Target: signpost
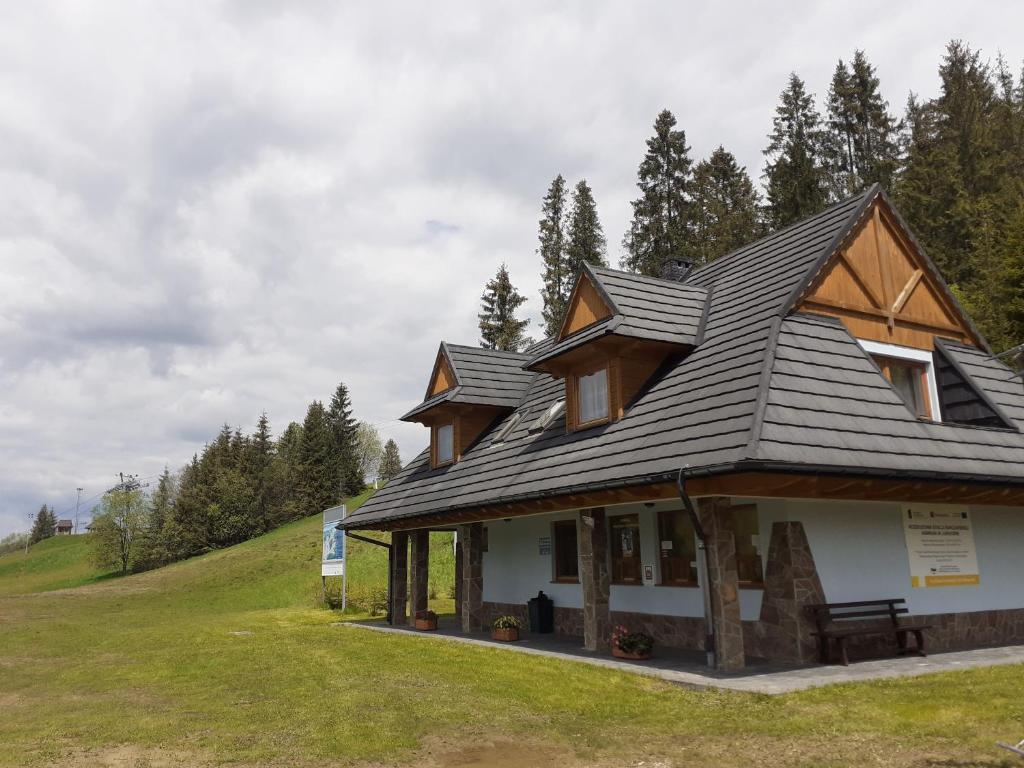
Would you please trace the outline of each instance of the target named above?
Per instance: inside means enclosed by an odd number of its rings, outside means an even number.
[[[966,507],[941,505],[907,505],[902,508],[903,523],[909,559],[912,588],[921,588],[980,585],[980,578],[970,513]]]
[[[345,564],[346,544],[346,538],[343,530],[338,529],[338,523],[343,520],[346,514],[346,508],[344,504],[323,511],[323,548],[321,568],[322,584],[326,593],[326,579],[330,576],[342,578],[342,612],[346,607],[346,593],[347,581]]]

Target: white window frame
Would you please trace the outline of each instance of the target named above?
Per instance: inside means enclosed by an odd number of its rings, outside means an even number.
[[[860,339],[856,339],[860,346],[869,354],[876,355],[923,364],[925,368],[931,417],[932,421],[941,421],[941,408],[939,400],[937,383],[934,369],[933,354],[928,351],[891,344]]]

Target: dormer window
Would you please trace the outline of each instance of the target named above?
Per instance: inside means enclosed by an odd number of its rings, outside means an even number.
[[[454,460],[454,423],[449,423],[434,427],[434,445],[435,465],[439,466],[452,463]]]
[[[593,424],[605,422],[609,419],[610,408],[608,384],[608,370],[606,366],[586,374],[577,376],[575,382],[577,390],[577,426],[581,427]]]

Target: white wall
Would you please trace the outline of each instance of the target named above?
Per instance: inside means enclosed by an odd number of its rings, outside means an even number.
[[[737,503],[758,503],[763,559],[766,555],[773,521],[796,520],[803,522],[828,602],[905,597],[912,613],[942,613],[1024,607],[1024,508],[973,507],[971,511],[980,575],[980,586],[912,588],[899,504],[765,499],[737,499]],[[574,512],[516,518],[488,523],[488,550],[483,557],[484,601],[522,604],[542,590],[559,606],[582,608],[581,585],[552,583],[552,555],[539,555],[539,538],[552,537],[551,521],[575,518]],[[701,591],[694,587],[673,587],[645,584],[641,586],[611,585],[610,600],[611,610],[697,617],[703,615]],[[660,502],[650,508],[639,505],[607,507],[607,515],[638,513],[641,527],[641,551],[643,564],[658,567],[656,512],[660,509],[680,508],[676,502]],[[741,590],[741,616],[747,620],[758,619],[762,590]]]

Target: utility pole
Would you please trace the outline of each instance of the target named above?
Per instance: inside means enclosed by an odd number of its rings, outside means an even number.
[[[77,495],[75,513],[75,522],[74,533],[77,534],[79,529],[79,510],[81,497],[81,493],[84,489],[78,486],[77,491]]]
[[[31,532],[31,524],[34,519],[34,515],[32,513],[28,513],[28,518],[30,522],[30,530],[25,540],[25,555],[27,556],[29,549],[29,544],[31,540],[32,533]]]

